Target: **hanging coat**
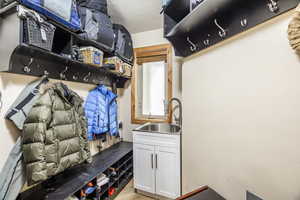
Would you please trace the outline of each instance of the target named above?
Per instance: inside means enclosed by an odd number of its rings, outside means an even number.
[[[117,108],[117,103],[116,101],[117,95],[115,94],[107,88],[102,85],[89,92],[85,105],[85,110],[86,116],[88,123],[88,139],[93,141],[94,136],[103,134],[108,133],[113,136],[118,136],[118,131]]]
[[[22,189],[26,181],[25,166],[23,162],[22,143],[21,134],[20,136],[10,152],[8,157],[0,173],[0,200],[15,200]],[[19,130],[23,130],[23,125],[29,112],[34,105],[36,101],[40,96],[40,88],[48,82],[48,80],[45,76],[41,78],[30,83],[29,83],[19,95],[18,97],[9,109],[5,116],[6,119],[11,120]]]
[[[45,180],[64,171],[68,168],[78,165],[86,161],[91,163],[91,155],[86,136],[86,120],[84,114],[84,110],[82,105],[83,101],[76,93],[69,89],[62,83],[55,83],[57,84],[50,85],[40,97],[30,111],[24,124],[22,143],[22,148],[24,157],[24,161],[26,165],[26,173],[28,184],[31,185]]]

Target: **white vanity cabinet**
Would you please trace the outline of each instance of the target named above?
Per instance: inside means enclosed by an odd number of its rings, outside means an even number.
[[[180,135],[175,135],[143,132],[133,131],[133,142],[134,164],[134,185],[135,189],[169,198],[174,199],[180,196],[181,188],[181,178],[180,139]]]

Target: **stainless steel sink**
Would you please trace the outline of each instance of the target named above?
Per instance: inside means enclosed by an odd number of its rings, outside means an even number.
[[[180,126],[174,124],[160,123],[147,123],[135,129],[134,131],[147,132],[157,133],[168,134],[179,134],[181,133],[181,129]]]

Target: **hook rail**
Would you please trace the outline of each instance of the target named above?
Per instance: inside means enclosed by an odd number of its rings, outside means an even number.
[[[110,87],[116,82],[119,88],[124,87],[125,82],[130,79],[114,73],[110,71],[104,67],[95,67],[91,65],[72,60],[68,58],[54,54],[52,54],[38,48],[26,45],[18,45],[14,51],[11,56],[10,62],[10,66],[11,66],[7,72],[13,73],[30,75],[39,77],[45,75],[50,78],[55,79],[62,80],[71,81],[90,84],[97,84],[101,81],[105,85]]]
[[[212,1],[206,0],[201,3],[190,12],[190,5],[186,5],[183,3],[189,1],[173,0],[164,13],[164,33],[166,38],[171,42],[174,47],[176,56],[186,57],[207,48],[233,36],[249,29],[294,8],[299,4],[299,0],[255,0],[247,1],[243,0],[225,1]],[[209,37],[206,35],[208,34],[212,35]]]

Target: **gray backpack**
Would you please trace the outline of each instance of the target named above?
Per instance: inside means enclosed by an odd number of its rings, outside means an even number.
[[[164,7],[168,6],[171,2],[173,0],[162,0],[162,6]]]
[[[89,8],[89,9],[101,12],[107,15],[108,15],[107,0],[77,0],[77,2],[79,6]]]
[[[78,9],[81,21],[82,29],[85,32],[81,34],[81,38],[82,37],[86,39],[95,41],[97,43],[97,47],[107,52],[113,52],[114,49],[115,39],[112,21],[111,20],[109,16],[103,13],[96,10],[92,10],[88,8],[84,7],[78,6]]]
[[[0,0],[0,8],[2,8],[10,4],[11,3],[17,1],[15,0]]]

